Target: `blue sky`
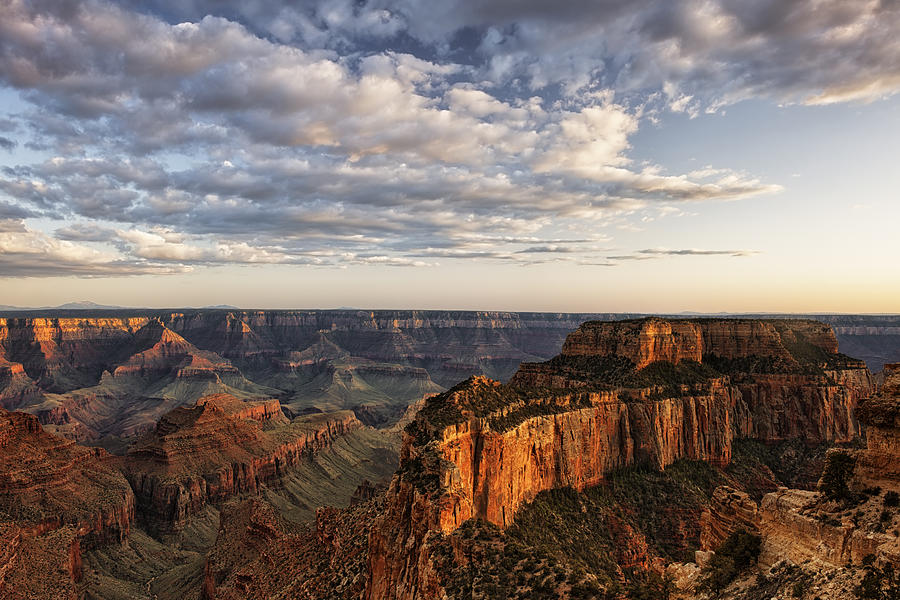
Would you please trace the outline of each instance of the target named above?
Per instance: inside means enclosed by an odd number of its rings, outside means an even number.
[[[603,2],[469,1],[370,0],[355,2],[52,2],[12,0],[0,7],[0,277],[3,304],[46,305],[77,299],[136,306],[228,304],[250,307],[460,308],[569,311],[787,311],[896,312],[900,309],[900,277],[896,277],[900,136],[900,9],[888,2],[740,1],[736,0]]]

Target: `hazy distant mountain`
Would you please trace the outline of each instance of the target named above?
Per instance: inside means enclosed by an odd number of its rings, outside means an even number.
[[[5,305],[0,305],[0,311],[25,311],[48,310],[117,310],[129,307],[113,305],[103,305],[90,301],[85,300],[70,302],[56,306],[30,307],[24,307]]]

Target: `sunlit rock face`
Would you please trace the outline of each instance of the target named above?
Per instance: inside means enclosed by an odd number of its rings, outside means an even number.
[[[813,441],[850,440],[860,431],[853,414],[857,401],[872,390],[871,376],[863,363],[838,354],[836,340],[827,326],[810,321],[680,320],[643,319],[616,323],[588,322],[568,337],[559,356],[543,364],[524,364],[507,385],[476,377],[428,401],[406,430],[400,468],[388,492],[385,512],[375,524],[370,539],[368,599],[430,597],[440,588],[429,555],[435,535],[450,533],[470,518],[484,519],[502,528],[511,524],[519,507],[544,490],[569,486],[579,490],[598,483],[608,471],[640,463],[660,469],[683,457],[724,465],[730,461],[732,440],[737,436],[770,440],[803,437]],[[709,544],[728,529],[708,519]]]
[[[0,409],[0,598],[78,598],[76,583],[81,579],[81,550],[104,543],[122,541],[127,535],[135,516],[135,498],[126,480],[114,467],[111,456],[103,450],[86,448],[46,432],[34,416]]]
[[[859,410],[860,420],[866,425],[866,449],[857,455],[855,475],[862,485],[877,486],[900,492],[900,363],[885,364],[884,381],[877,394],[862,403]]]
[[[308,416],[287,422],[276,400],[244,403],[225,394],[204,398],[192,407],[178,407],[160,419],[155,429],[138,440],[118,462],[135,492],[142,518],[151,529],[165,531],[181,528],[192,515],[197,513],[208,503],[219,502],[241,493],[257,494],[261,485],[275,481],[306,457],[327,447],[340,437],[363,426],[350,411]]]

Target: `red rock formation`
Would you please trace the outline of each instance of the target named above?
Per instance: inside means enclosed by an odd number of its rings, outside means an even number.
[[[286,425],[290,422],[282,410],[280,403],[277,399],[266,399],[247,401],[242,401],[228,394],[215,394],[204,397],[197,401],[198,406],[208,405],[212,404],[233,418],[255,421],[271,427]]]
[[[797,362],[790,349],[805,343],[827,354],[836,354],[838,350],[837,339],[829,326],[815,321],[797,320],[706,319],[694,320],[663,320],[656,317],[626,321],[609,322],[597,321],[585,323],[568,336],[561,352],[562,356],[614,356],[628,358],[638,370],[656,361],[676,363],[682,360],[703,361],[704,357],[713,356],[723,359],[734,359],[750,357],[772,357]]]
[[[0,409],[0,598],[78,598],[75,584],[81,579],[81,546],[90,547],[102,542],[123,540],[128,533],[135,511],[134,496],[128,483],[112,465],[110,456],[103,450],[85,448],[45,432],[35,416]]]
[[[630,359],[639,370],[652,362],[665,361],[676,363],[682,360],[692,360],[701,362],[703,341],[700,328],[696,323],[687,321],[668,321],[653,318],[636,321],[604,322],[590,322],[584,324],[566,338],[561,354],[565,356],[616,356]]]
[[[700,539],[701,551],[715,550],[733,533],[741,529],[751,533],[758,533],[760,519],[757,505],[747,493],[735,489],[728,486],[720,486],[715,489],[709,508],[702,513],[700,518],[701,532]]]
[[[123,471],[136,493],[141,514],[151,526],[162,530],[181,527],[187,518],[210,502],[219,502],[239,493],[257,493],[260,484],[274,480],[308,454],[328,446],[335,438],[362,426],[350,411],[298,418],[286,425],[265,431],[259,422],[242,418],[267,408],[272,412],[274,405],[270,402],[236,411],[234,400],[219,396],[202,401],[193,407],[179,407],[162,418],[155,429],[133,445],[121,462]]]
[[[238,503],[230,503],[223,508],[218,539],[206,562],[202,599],[207,600],[248,600],[278,598],[301,598],[310,600],[340,598],[359,598],[365,587],[365,562],[368,548],[367,536],[378,507],[372,500],[346,509],[322,508],[317,511],[314,527],[298,530],[280,519],[273,507],[257,498]]]
[[[580,489],[597,483],[613,468],[643,463],[662,468],[683,457],[728,464],[733,436],[751,436],[766,440],[803,437],[816,441],[850,439],[858,432],[852,413],[856,400],[869,392],[872,382],[866,369],[857,361],[834,354],[833,339],[821,325],[807,322],[677,321],[645,320],[616,323],[587,323],[569,337],[561,356],[545,364],[524,366],[507,387],[480,377],[428,401],[406,432],[399,470],[388,491],[385,512],[377,521],[370,539],[368,599],[430,597],[440,591],[430,558],[433,538],[453,531],[470,518],[482,518],[504,528],[511,523],[519,506],[544,490],[567,486]],[[706,348],[712,363],[722,370],[689,367],[681,372],[675,367],[685,361],[702,364]],[[622,388],[617,382],[646,382],[658,382],[645,387]],[[661,361],[674,366],[642,374]],[[629,360],[631,372],[622,372],[621,358]],[[593,357],[608,357],[615,362],[595,362]]]
[[[124,538],[134,517],[134,497],[128,484],[111,463],[112,458],[104,450],[84,448],[73,442],[47,434],[35,417],[23,413],[0,411],[0,512],[4,512],[30,535],[45,532],[67,525],[73,526],[77,534],[92,541]]]
[[[25,532],[15,527],[0,525],[0,541],[3,545],[0,555],[0,600],[40,599],[45,600],[75,600],[81,597],[77,585],[82,576],[81,550],[78,536],[72,527],[65,527],[34,535]]]
[[[149,321],[146,317],[132,318],[90,318],[68,319],[45,318],[25,319],[0,319],[0,345],[4,350],[8,360],[21,363],[30,377],[39,382],[42,388],[52,392],[66,391],[89,384],[109,365],[110,360],[119,357],[122,347],[130,342],[133,333]]]
[[[782,560],[788,560],[798,565],[807,561],[833,568],[848,565],[860,565],[868,555],[882,559],[888,555],[895,564],[900,563],[900,544],[894,534],[874,531],[863,523],[854,523],[852,519],[843,515],[841,507],[827,512],[816,510],[823,499],[814,492],[784,488],[764,496],[760,506],[760,532],[763,539],[760,566],[765,569]],[[858,513],[870,513],[868,520],[877,521],[878,517],[871,518],[872,511],[864,505],[855,508]]]
[[[861,486],[877,486],[900,492],[900,363],[896,364],[886,364],[884,369],[885,381],[877,394],[861,403],[859,411],[860,420],[866,425],[866,438],[867,448],[857,454],[855,475]]]
[[[175,372],[177,377],[201,376],[205,373],[238,373],[237,369],[226,360],[211,352],[199,350],[182,337],[169,329],[155,318],[135,333],[134,343],[140,350],[114,369],[113,376],[118,377],[131,375],[148,376],[160,376]]]

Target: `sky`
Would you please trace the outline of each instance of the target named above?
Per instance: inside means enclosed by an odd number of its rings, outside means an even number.
[[[43,306],[79,300],[127,306],[169,307],[226,304],[249,308],[409,308],[610,312],[900,312],[900,168],[900,4],[894,0],[556,0],[313,0],[285,3],[255,0],[170,0],[132,1],[6,0],[0,4],[0,305]]]

